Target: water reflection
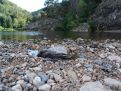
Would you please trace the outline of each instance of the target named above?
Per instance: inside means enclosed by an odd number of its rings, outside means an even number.
[[[3,31],[5,32],[0,32],[0,40],[18,40],[16,41],[23,40],[27,40],[32,38],[33,40],[34,38],[35,37],[39,35],[41,35],[41,33],[39,32],[33,32],[35,31],[31,32],[19,31],[7,32],[9,31]]]
[[[89,32],[84,32],[80,33],[78,32],[62,31],[38,31],[40,32],[36,31],[15,31],[11,32],[3,31],[5,32],[0,32],[0,40],[15,40],[19,41],[20,40],[22,41],[30,39],[35,39],[33,40],[40,39],[47,39],[47,38],[51,40],[56,40],[54,39],[59,40],[66,38],[77,39],[75,38],[81,37],[85,39],[101,40],[108,39],[121,39],[121,32],[113,32],[115,31],[111,32],[112,31],[108,32],[91,32],[87,33]]]

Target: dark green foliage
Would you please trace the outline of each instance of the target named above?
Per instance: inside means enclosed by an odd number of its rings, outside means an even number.
[[[91,29],[94,30],[92,29],[96,29],[95,24],[95,23],[90,20],[90,17],[94,12],[96,8],[101,2],[103,0],[62,0],[62,2],[60,3],[58,3],[58,0],[46,0],[45,2],[45,6],[47,6],[43,9],[41,11],[45,12],[44,13],[43,15],[45,15],[44,18],[46,15],[46,19],[47,17],[60,19],[61,17],[61,24],[58,28],[57,26],[57,29],[61,28],[59,29],[66,30],[71,30],[73,28],[78,26],[80,24],[78,23],[88,22],[88,25],[89,23]],[[37,20],[36,18],[38,17],[34,17],[35,20]],[[39,11],[37,12],[40,12],[40,9]],[[40,13],[41,15],[43,14],[41,13]],[[43,18],[43,17],[44,16],[40,17]],[[36,11],[35,13],[37,13]]]
[[[14,4],[10,2],[7,0],[0,0],[0,26],[1,26],[5,28],[18,28],[22,27],[26,25],[26,23],[28,23],[31,18],[31,17],[30,13],[24,10],[23,10]]]

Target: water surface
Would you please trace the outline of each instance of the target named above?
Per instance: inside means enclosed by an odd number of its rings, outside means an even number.
[[[30,39],[48,39],[53,40],[57,40],[61,39],[59,40],[66,38],[77,39],[75,38],[81,37],[85,39],[101,40],[110,39],[115,39],[120,40],[121,38],[121,33],[120,31],[116,32],[118,31],[103,32],[95,32],[91,33],[87,32],[80,32],[82,33],[76,32],[60,31],[13,31],[11,32],[7,31],[4,31],[0,32],[0,40],[13,40],[22,41]]]

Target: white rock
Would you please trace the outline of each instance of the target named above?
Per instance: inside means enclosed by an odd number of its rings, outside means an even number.
[[[112,91],[110,89],[105,87],[99,82],[89,82],[85,84],[80,88],[80,90],[78,91]]]
[[[120,57],[116,55],[113,55],[113,54],[107,57],[107,58],[112,61],[116,60],[114,61],[118,62],[121,62],[121,57]]]
[[[0,40],[0,45],[4,45],[5,44],[1,41]]]
[[[42,83],[41,78],[37,76],[37,78],[36,76],[33,80],[33,84],[37,87],[41,85]]]
[[[12,90],[15,91],[22,91],[22,88],[20,84],[18,84],[14,86],[13,85]]]
[[[103,58],[107,57],[107,54],[105,53],[103,53],[99,55],[102,59]]]
[[[41,86],[37,89],[40,91],[50,91],[51,86],[47,84]]]
[[[116,79],[107,78],[105,79],[104,80],[104,84],[114,88],[115,88],[119,89],[117,88],[121,87],[121,81],[116,80]],[[120,88],[120,90],[121,90],[121,89]]]
[[[82,80],[83,82],[87,82],[91,80],[91,77],[86,75],[83,75]]]
[[[16,84],[20,84],[23,88],[24,87],[26,86],[26,84],[24,80],[20,80],[16,82],[18,83]]]

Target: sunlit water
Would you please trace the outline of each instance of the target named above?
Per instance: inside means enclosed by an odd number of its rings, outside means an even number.
[[[102,40],[109,39],[119,39],[120,41],[121,37],[121,33],[120,31],[116,32],[115,31],[107,32],[99,32],[93,33],[95,32],[91,33],[86,32],[80,33],[76,32],[72,32],[56,31],[38,31],[40,32],[36,31],[15,31],[11,32],[3,31],[5,32],[0,32],[0,40],[10,40],[23,41],[31,39],[45,39],[56,40],[60,40],[66,38],[67,38],[75,39],[79,37],[86,39]]]

